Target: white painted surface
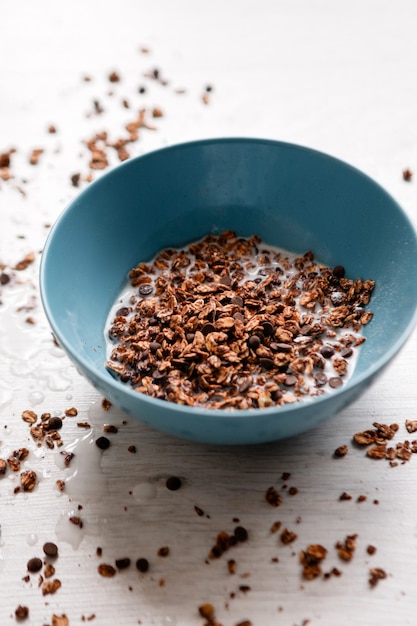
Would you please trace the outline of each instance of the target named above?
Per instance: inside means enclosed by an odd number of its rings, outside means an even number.
[[[29,625],[52,624],[52,615],[67,615],[71,626],[86,623],[131,625],[184,626],[203,624],[197,606],[210,601],[221,625],[234,626],[245,619],[257,626],[407,625],[416,623],[415,567],[417,552],[417,458],[393,468],[384,461],[372,461],[350,443],[353,434],[377,422],[401,425],[396,441],[413,438],[404,428],[405,419],[417,419],[415,375],[417,342],[416,333],[383,375],[356,404],[319,429],[292,440],[254,448],[222,449],[175,440],[140,425],[114,409],[104,413],[100,398],[54,345],[38,299],[37,270],[48,227],[79,190],[70,185],[71,174],[88,172],[88,154],[83,142],[104,128],[116,140],[139,107],[160,108],[165,116],[151,120],[158,130],[144,130],[131,155],[179,141],[223,135],[268,137],[308,145],[349,161],[375,178],[400,202],[412,220],[416,221],[416,179],[406,184],[401,175],[405,167],[417,172],[417,85],[415,78],[417,7],[413,1],[251,0],[212,1],[120,0],[116,3],[74,0],[64,8],[61,3],[23,1],[3,4],[0,22],[0,153],[14,146],[11,181],[0,181],[0,262],[11,268],[30,251],[36,252],[36,264],[17,275],[23,284],[6,285],[0,289],[0,459],[23,445],[31,450],[23,467],[37,470],[40,482],[32,494],[12,493],[19,477],[10,471],[0,478],[0,625],[14,623],[14,610],[20,603],[30,608]],[[26,409],[60,415],[71,406],[78,407],[78,418],[64,418],[63,448],[77,454],[70,468],[63,467],[57,451],[35,446],[20,415]],[[56,541],[60,554],[54,565],[62,586],[54,595],[43,596],[36,575],[24,583],[28,558],[41,555],[44,541]],[[329,551],[323,570],[338,566],[343,575],[326,580],[302,581],[298,554],[310,543],[322,543]],[[233,531],[237,517],[248,530],[250,539],[214,561],[205,562],[219,530]],[[123,557],[148,557],[151,567],[144,575],[133,566],[110,579],[99,577],[97,565]],[[283,490],[283,504],[275,510],[264,501],[265,490],[272,485],[281,491],[283,471],[292,474],[286,485],[299,488],[293,497]],[[333,544],[356,532],[358,536],[355,556],[347,565],[339,560]],[[92,443],[107,422],[120,427],[109,450],[99,455]],[[269,527],[277,520],[299,535],[291,546],[284,546]],[[371,590],[367,580],[370,566],[386,569],[388,577]],[[164,487],[167,476],[181,476],[183,487],[174,493]],[[165,87],[143,76],[156,67],[169,82]],[[36,167],[26,163],[31,149],[45,148]],[[335,460],[332,453],[341,443],[350,445],[347,457]],[[237,571],[231,576],[225,564],[230,557],[236,559]],[[55,480],[69,479],[67,492],[59,493]],[[207,85],[213,86],[208,106],[200,100]],[[69,522],[71,515],[80,515],[84,523],[82,530]],[[120,83],[109,83],[108,74],[115,69],[121,76]],[[161,545],[171,547],[167,558],[156,556]],[[95,99],[106,109],[101,115],[93,115]],[[338,501],[344,490],[352,495],[352,501]],[[77,421],[90,422],[90,430],[77,428]],[[365,550],[370,543],[378,549],[372,557]],[[47,133],[48,124],[56,124],[57,134]],[[33,326],[24,321],[29,314],[37,321]],[[130,102],[129,110],[120,105],[123,97]],[[98,545],[104,550],[100,559],[95,555]],[[139,85],[146,85],[146,94],[138,94]],[[355,502],[360,494],[368,496],[365,502]]]

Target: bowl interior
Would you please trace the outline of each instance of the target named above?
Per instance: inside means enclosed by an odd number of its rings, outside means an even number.
[[[256,233],[266,242],[300,254],[312,249],[318,259],[329,265],[343,264],[350,278],[374,279],[376,284],[370,307],[375,317],[365,330],[367,337],[350,385],[381,368],[400,347],[414,324],[417,300],[417,282],[412,271],[417,261],[416,233],[401,208],[380,186],[354,168],[336,159],[309,149],[274,141],[250,139],[221,139],[193,142],[167,148],[127,161],[90,185],[63,213],[53,228],[44,250],[41,272],[41,291],[43,303],[52,328],[61,344],[84,371],[92,372],[104,381],[111,376],[104,368],[105,352],[104,325],[110,308],[127,278],[128,271],[140,261],[151,259],[161,248],[185,245],[209,233],[233,228],[243,237]]]

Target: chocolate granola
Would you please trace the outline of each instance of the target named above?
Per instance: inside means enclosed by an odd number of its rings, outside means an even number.
[[[372,313],[365,310],[374,288],[372,280],[348,279],[342,266],[331,268],[317,262],[312,252],[292,257],[262,243],[257,235],[242,239],[231,230],[218,235],[209,235],[183,249],[164,249],[149,263],[141,263],[129,272],[130,283],[135,292],[112,316],[108,334],[114,343],[106,367],[124,382],[129,382],[137,391],[156,398],[191,406],[196,405],[219,409],[248,409],[287,404],[320,395],[343,384],[349,372],[349,362],[355,350],[365,339],[359,332],[371,319]]]

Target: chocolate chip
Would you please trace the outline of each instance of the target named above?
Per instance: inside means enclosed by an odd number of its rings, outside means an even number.
[[[32,573],[34,573],[38,572],[42,569],[43,565],[43,563],[41,559],[37,557],[32,557],[27,563],[27,570]]]
[[[291,350],[291,345],[286,343],[275,342],[271,342],[270,346],[269,346],[272,351],[275,352],[280,352],[289,353]]]
[[[341,265],[336,265],[333,269],[333,275],[338,278],[343,278],[345,275],[345,268]]]
[[[330,358],[334,355],[335,351],[331,346],[325,345],[320,349],[320,354],[325,358],[327,359]]]
[[[286,386],[293,386],[297,383],[297,379],[298,380],[296,376],[291,374],[287,374],[283,384]]]
[[[274,361],[271,359],[267,357],[262,357],[259,359],[259,363],[263,369],[268,370],[270,370],[274,368]]]
[[[233,296],[230,301],[230,303],[236,305],[240,307],[242,307],[244,303],[243,299],[239,296]]]
[[[241,526],[237,526],[234,531],[234,535],[237,541],[239,542],[243,542],[247,541],[248,537],[248,532],[245,528]]]
[[[129,313],[129,308],[127,307],[122,307],[116,312],[116,316],[119,317],[126,317]]]
[[[130,565],[131,563],[131,559],[127,557],[122,558],[118,559],[115,562],[116,567],[119,569],[127,569]]]
[[[152,341],[151,343],[150,341],[149,348],[151,353],[154,354],[162,347],[160,343],[156,341]]]
[[[340,377],[333,377],[329,379],[329,386],[332,388],[337,388],[343,384],[343,382]]]
[[[232,284],[232,280],[231,280],[230,276],[226,275],[220,278],[220,284],[227,286],[229,286]]]
[[[188,343],[192,343],[195,337],[195,334],[193,333],[187,333],[186,335],[186,339]]]
[[[48,422],[46,429],[47,430],[59,430],[61,429],[63,425],[63,420],[58,417],[51,417]]]
[[[149,295],[153,292],[153,288],[151,284],[146,283],[141,285],[140,285],[138,290],[140,295],[144,296],[148,296]]]
[[[252,335],[248,338],[247,342],[248,346],[251,350],[255,350],[260,346],[261,342],[261,341],[258,335]]]
[[[342,350],[341,355],[343,358],[347,358],[351,357],[353,353],[353,349],[349,347]]]
[[[327,377],[325,373],[319,371],[314,374],[314,378],[316,386],[321,387],[319,386],[324,386],[327,382]]]
[[[209,322],[205,324],[204,325],[201,330],[202,334],[205,336],[215,331],[215,326],[211,323]]]
[[[109,448],[111,444],[110,440],[107,437],[101,436],[97,438],[95,442],[98,448],[102,449],[100,450],[105,450]]]
[[[175,491],[181,488],[182,484],[182,482],[180,478],[175,476],[170,476],[166,481],[166,488],[172,491]]]
[[[283,394],[279,389],[278,389],[271,391],[270,394],[272,401],[276,402],[277,401],[281,398],[282,398]]]
[[[56,544],[52,542],[46,542],[43,546],[43,550],[45,554],[45,555],[52,558],[57,557],[58,553],[58,548]]]
[[[272,323],[268,322],[264,322],[263,325],[264,336],[272,336],[274,332],[274,327]]]
[[[138,570],[139,571],[144,573],[144,572],[148,571],[149,567],[149,561],[145,558],[138,558],[136,562],[136,567]]]
[[[162,382],[166,377],[167,376],[166,372],[161,371],[157,369],[155,369],[152,373],[152,377],[154,381],[158,382]]]

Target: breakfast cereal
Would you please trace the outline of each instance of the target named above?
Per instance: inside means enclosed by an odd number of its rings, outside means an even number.
[[[150,263],[140,263],[130,271],[128,287],[111,311],[107,329],[109,340],[108,370],[143,394],[180,404],[212,408],[247,409],[289,404],[321,395],[343,385],[353,370],[357,348],[366,340],[360,331],[372,318],[372,313],[366,310],[374,287],[373,280],[348,279],[342,266],[328,267],[318,262],[311,251],[299,256],[263,244],[258,236],[240,237],[232,230],[209,236],[182,249],[164,249]]]

